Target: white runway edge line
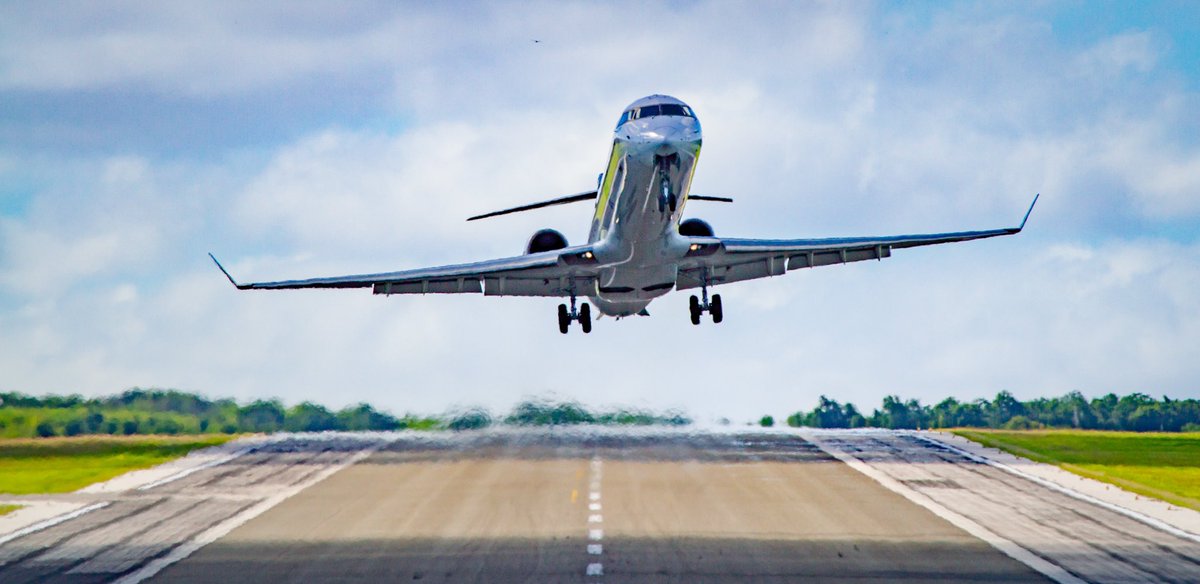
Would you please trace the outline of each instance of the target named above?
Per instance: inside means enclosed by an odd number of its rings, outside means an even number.
[[[591,459],[590,468],[589,514],[587,522],[589,526],[596,524],[602,524],[603,518],[601,512],[601,495],[602,461],[597,455]],[[591,556],[597,556],[594,561],[588,563],[585,570],[585,576],[592,576],[596,577],[603,576],[603,565],[600,560],[603,552],[603,546],[599,543],[604,538],[602,529],[592,527],[588,531],[587,553]]]
[[[90,512],[100,509],[109,505],[109,502],[100,502],[44,520],[0,537],[0,546],[16,539],[78,517]],[[0,566],[4,566],[4,562],[0,562]]]
[[[356,453],[341,463],[330,467],[324,470],[305,481],[268,498],[199,534],[193,539],[178,546],[166,555],[150,562],[141,568],[113,582],[112,584],[137,584],[154,576],[171,565],[187,558],[192,554],[289,498],[322,481],[343,469],[364,459],[392,441],[385,439],[378,443]]]
[[[1023,471],[1009,465],[980,456],[933,438],[918,434],[914,434],[918,439],[944,448],[974,461],[983,463],[1076,499],[1096,505],[1143,523],[1151,527],[1194,542],[1200,543],[1200,535],[1194,534],[1144,514],[1096,498]]]
[[[825,452],[857,471],[873,479],[881,485],[915,503],[970,534],[982,540],[1011,558],[1024,564],[1060,584],[1087,584],[1087,582],[1075,576],[1061,567],[1048,561],[1014,542],[998,535],[972,520],[941,505],[932,499],[908,487],[891,477],[873,468],[849,454],[830,446],[813,434],[805,434],[806,438]]]

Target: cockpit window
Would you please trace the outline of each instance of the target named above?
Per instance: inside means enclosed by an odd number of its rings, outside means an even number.
[[[628,121],[660,115],[671,116],[676,116],[696,118],[689,107],[677,104],[656,104],[630,109],[623,113],[617,125],[618,128]]]

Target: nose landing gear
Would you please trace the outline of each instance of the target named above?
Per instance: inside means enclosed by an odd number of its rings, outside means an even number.
[[[576,310],[576,300],[575,296],[571,296],[569,311],[566,304],[560,304],[558,307],[558,325],[561,334],[567,334],[571,321],[578,321],[582,330],[585,334],[590,333],[592,328],[590,309],[590,305],[585,302]]]
[[[658,209],[660,213],[666,213],[668,209],[673,214],[676,210],[678,203],[678,199],[675,193],[671,192],[671,187],[669,179],[664,172],[660,182],[660,193],[658,199]]]

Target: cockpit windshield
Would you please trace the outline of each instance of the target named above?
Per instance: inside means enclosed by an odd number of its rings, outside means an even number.
[[[623,113],[617,125],[618,128],[627,122],[633,120],[662,115],[665,116],[676,116],[696,118],[688,106],[677,104],[656,104],[636,108],[632,108]]]

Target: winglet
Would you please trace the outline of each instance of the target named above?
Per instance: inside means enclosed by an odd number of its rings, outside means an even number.
[[[1018,232],[1023,229],[1040,195],[1038,192],[1033,200],[1022,221],[1020,226],[1017,229]]]
[[[209,256],[229,281],[232,284],[238,289],[241,290],[245,289],[249,286],[244,286],[237,283],[233,277],[230,274],[221,264],[210,251],[208,254]]]

